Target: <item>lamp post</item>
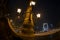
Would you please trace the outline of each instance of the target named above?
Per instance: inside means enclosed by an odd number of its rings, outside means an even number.
[[[38,26],[36,26],[37,30],[36,33],[39,33],[39,30],[38,32],[39,28],[39,24],[40,22],[39,21],[41,20],[39,20],[41,16],[41,14],[39,12],[37,15],[36,13],[37,21],[36,25]]]

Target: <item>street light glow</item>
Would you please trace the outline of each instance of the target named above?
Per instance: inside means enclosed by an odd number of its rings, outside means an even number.
[[[40,18],[41,14],[38,13],[36,16],[38,17],[36,18]]]
[[[30,6],[37,4],[33,1],[31,1],[30,4]]]
[[[17,9],[17,11],[20,15],[21,12],[21,9]]]
[[[10,18],[10,22],[13,22],[12,18],[11,20]]]
[[[20,16],[18,16],[18,19],[20,19]]]

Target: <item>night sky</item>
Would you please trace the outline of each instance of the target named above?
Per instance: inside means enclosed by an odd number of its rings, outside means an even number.
[[[40,23],[42,20],[42,22],[45,21],[43,22],[48,21],[49,23],[53,23],[55,26],[59,21],[60,23],[60,4],[59,0],[34,0],[36,1],[36,5],[33,7],[33,11],[36,15],[36,13],[41,13]],[[28,2],[29,4],[28,0],[9,0],[8,3],[8,9],[10,14],[12,14],[16,13],[16,9],[19,8],[23,9],[22,10],[22,14],[25,12],[28,6]]]

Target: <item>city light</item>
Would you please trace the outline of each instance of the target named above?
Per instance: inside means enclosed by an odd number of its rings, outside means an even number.
[[[17,11],[20,15],[21,12],[21,9],[17,9]]]
[[[10,22],[13,22],[12,18],[11,20],[10,18]]]
[[[41,14],[38,13],[36,16],[38,17],[36,18],[40,18]]]
[[[37,4],[33,1],[31,1],[30,4],[30,6]]]
[[[18,19],[20,19],[20,16],[18,16]]]

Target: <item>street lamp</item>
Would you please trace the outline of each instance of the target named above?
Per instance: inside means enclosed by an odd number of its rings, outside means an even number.
[[[38,17],[36,18],[40,18],[41,14],[38,13],[36,16]]]
[[[33,1],[31,1],[30,4],[30,6],[35,5],[37,3]]]
[[[21,12],[21,9],[17,9],[17,11],[20,15]]]

